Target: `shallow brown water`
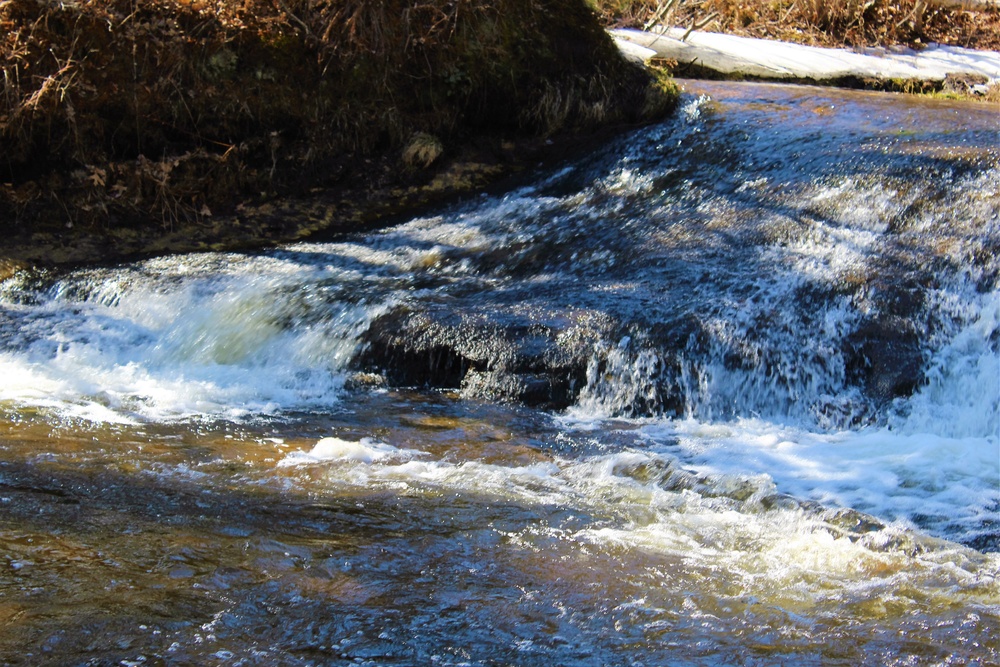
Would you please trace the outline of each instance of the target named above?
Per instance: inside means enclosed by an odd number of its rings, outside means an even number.
[[[725,495],[726,489],[670,492],[649,483],[649,461],[600,457],[601,449],[617,449],[632,437],[627,429],[599,448],[578,435],[573,442],[531,414],[439,396],[386,395],[360,398],[329,432],[353,441],[363,432],[391,445],[427,453],[409,461],[322,461],[279,467],[289,452],[311,447],[315,437],[272,442],[266,428],[119,427],[7,422],[0,479],[3,614],[0,654],[6,664],[634,664],[757,664],[793,658],[796,664],[863,664],[995,660],[997,559],[926,538],[886,534],[881,542],[839,532],[834,523],[797,512],[770,511]],[[599,462],[568,458],[590,450]]]

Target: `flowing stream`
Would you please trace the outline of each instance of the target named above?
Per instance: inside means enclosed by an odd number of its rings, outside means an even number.
[[[1000,116],[991,105],[776,85],[691,82],[674,119],[627,135],[574,163],[542,171],[503,194],[485,195],[376,232],[244,253],[167,256],[118,266],[23,272],[0,284],[0,663],[15,665],[1000,665]]]

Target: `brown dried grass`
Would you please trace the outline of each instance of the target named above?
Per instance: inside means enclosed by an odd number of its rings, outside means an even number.
[[[31,0],[0,0],[0,227],[25,226],[64,216],[70,224],[112,225],[151,218],[167,229],[186,224],[210,224],[211,213],[235,209],[242,203],[334,185],[350,177],[367,158],[400,157],[408,138],[422,132],[441,138],[444,149],[484,132],[542,135],[574,127],[637,120],[651,78],[623,60],[581,0]]]

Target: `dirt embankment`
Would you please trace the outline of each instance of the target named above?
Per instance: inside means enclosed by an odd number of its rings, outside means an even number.
[[[0,0],[0,235],[0,264],[107,260],[136,254],[258,245],[303,237],[323,229],[358,229],[388,214],[481,186],[537,158],[539,148],[560,138],[660,117],[672,107],[676,94],[669,82],[623,60],[583,0],[327,0],[245,0],[238,2],[99,0]]]

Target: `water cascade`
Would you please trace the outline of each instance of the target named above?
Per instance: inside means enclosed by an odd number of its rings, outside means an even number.
[[[675,119],[627,135],[579,160],[537,174],[502,194],[481,196],[384,230],[251,252],[160,257],[118,266],[23,272],[0,285],[0,615],[0,661],[11,664],[455,665],[994,664],[1000,662],[1000,203],[1000,126],[993,108],[966,103],[773,85],[692,83]]]

